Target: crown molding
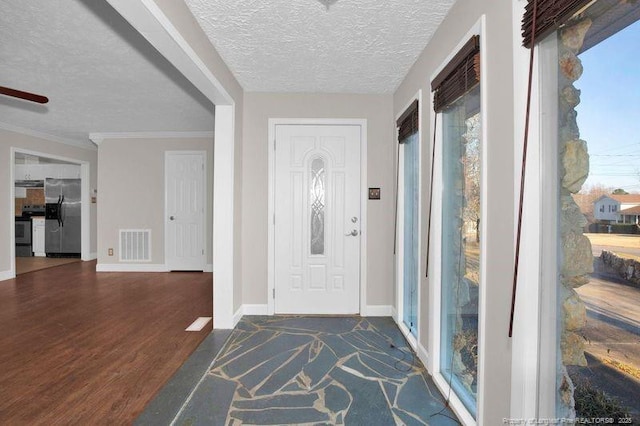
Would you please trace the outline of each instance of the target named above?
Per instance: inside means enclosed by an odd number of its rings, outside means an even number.
[[[214,131],[194,131],[190,132],[117,132],[95,133],[90,133],[89,138],[94,144],[99,145],[105,140],[110,139],[185,139],[204,138],[213,139],[214,135]]]
[[[64,144],[87,150],[97,150],[96,146],[87,142],[80,140],[59,137],[34,130],[17,126],[4,122],[0,122],[0,129],[38,138],[53,142]]]

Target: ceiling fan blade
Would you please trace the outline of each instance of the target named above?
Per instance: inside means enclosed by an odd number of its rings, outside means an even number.
[[[0,86],[0,94],[1,94],[18,98],[33,102],[44,104],[50,100],[47,97],[35,94],[5,87]]]

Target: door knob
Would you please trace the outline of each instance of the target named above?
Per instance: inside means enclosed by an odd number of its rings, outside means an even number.
[[[355,229],[350,232],[345,234],[345,236],[356,236],[360,233]]]
[[[175,220],[175,217],[174,216],[170,216],[169,218],[171,221]]]
[[[358,220],[359,219],[355,216],[351,218],[352,223],[356,223]]]

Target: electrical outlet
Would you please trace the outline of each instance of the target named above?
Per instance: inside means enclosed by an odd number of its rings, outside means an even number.
[[[109,248],[108,251],[108,256],[113,256],[114,254],[113,248]]]

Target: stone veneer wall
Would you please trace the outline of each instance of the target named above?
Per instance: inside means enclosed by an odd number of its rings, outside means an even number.
[[[559,91],[559,151],[561,167],[560,172],[560,218],[561,260],[558,294],[560,310],[559,334],[561,358],[558,363],[559,415],[571,418],[575,417],[573,392],[574,386],[567,372],[566,366],[571,365],[585,366],[584,339],[580,333],[586,322],[586,307],[575,289],[589,282],[589,275],[593,270],[593,256],[590,242],[583,232],[583,228],[588,222],[571,196],[580,190],[589,175],[589,158],[586,141],[581,140],[576,119],[577,114],[575,107],[580,103],[580,91],[572,84],[581,77],[583,69],[581,62],[577,55],[583,44],[584,38],[592,23],[590,19],[585,19],[567,25],[560,33],[558,49],[559,65],[558,87]]]
[[[600,257],[605,265],[610,267],[616,271],[620,277],[637,286],[640,286],[640,261],[632,259],[624,258],[618,256],[614,253],[609,251],[603,250]]]

